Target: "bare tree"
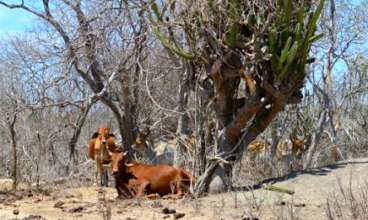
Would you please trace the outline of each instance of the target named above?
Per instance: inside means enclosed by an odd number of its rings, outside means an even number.
[[[214,92],[214,107],[219,126],[217,157],[210,162],[206,171],[197,184],[197,190],[200,194],[209,187],[210,191],[215,192],[229,189],[232,163],[238,159],[248,144],[264,131],[274,118],[287,104],[300,102],[302,97],[300,90],[304,84],[305,74],[304,67],[308,63],[307,58],[311,43],[321,35],[313,36],[318,17],[322,10],[324,1],[316,4],[288,1],[284,3],[273,1],[267,3],[234,1],[230,2],[214,3],[210,1],[171,2],[159,9],[158,5],[154,1],[150,5],[151,9],[148,13],[154,32],[164,46],[184,59],[195,60],[198,67],[202,66],[212,83]],[[180,30],[190,40],[184,47],[180,45],[173,31],[175,29]],[[237,96],[241,79],[245,82],[247,96],[241,99]]]
[[[348,77],[350,70],[345,73],[339,73],[344,65],[349,65],[346,61],[347,57],[356,56],[357,52],[354,45],[360,45],[364,36],[364,31],[366,22],[361,12],[365,11],[363,1],[361,6],[355,6],[341,1],[329,0],[322,16],[319,28],[327,35],[320,42],[315,45],[314,53],[319,54],[318,58],[320,65],[315,65],[310,82],[319,101],[320,105],[318,121],[312,134],[312,139],[307,156],[305,159],[304,168],[306,169],[313,165],[312,161],[317,155],[316,149],[320,144],[322,132],[328,134],[329,143],[323,143],[328,146],[319,150],[329,152],[334,149],[341,159],[345,158],[342,153],[343,143],[338,140],[338,132],[341,132],[341,116],[347,109],[341,108],[346,96],[350,96],[351,91],[365,92],[363,88],[348,88],[344,85],[340,90],[338,81],[333,81],[342,74],[345,75],[345,79],[349,81],[355,81],[354,77]],[[315,79],[320,77],[322,78],[322,85]]]
[[[20,113],[20,104],[13,87],[12,89],[7,91],[6,94],[2,93],[3,98],[0,100],[2,108],[1,112],[3,116],[2,120],[8,132],[8,136],[12,157],[12,169],[11,174],[13,181],[12,187],[15,191],[18,183],[18,170],[17,163],[18,165],[17,140],[16,123]]]
[[[74,1],[63,0],[52,3],[48,1],[42,1],[43,10],[39,10],[31,5],[27,5],[23,2],[20,4],[11,4],[0,0],[0,4],[11,9],[18,8],[22,9],[38,17],[45,22],[46,26],[52,28],[63,42],[63,45],[57,45],[62,52],[64,57],[74,70],[85,82],[98,99],[110,108],[117,120],[120,132],[124,142],[124,147],[130,151],[133,138],[133,129],[136,123],[134,119],[136,110],[139,109],[133,105],[132,94],[138,97],[131,86],[136,78],[139,69],[137,64],[146,57],[142,55],[144,46],[146,39],[146,27],[144,19],[140,14],[141,10],[135,10],[139,1],[129,2],[125,1],[119,2],[110,2],[106,4],[100,4],[94,1],[90,2]],[[118,80],[121,91],[121,95],[116,96],[111,90],[112,82]],[[111,44],[115,43],[116,38],[118,47],[110,48]],[[134,38],[136,42],[124,41],[127,37],[132,39]],[[114,55],[110,53],[114,50]],[[131,28],[132,32],[127,30]]]

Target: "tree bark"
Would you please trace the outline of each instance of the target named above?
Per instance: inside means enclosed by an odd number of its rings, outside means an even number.
[[[270,159],[273,161],[276,155],[277,147],[279,140],[280,139],[277,133],[277,129],[279,124],[276,122],[271,125],[271,140],[270,155]]]
[[[237,90],[240,82],[240,78],[232,77],[234,74],[235,69],[238,69],[239,62],[236,56],[230,54],[221,59],[216,60],[208,69],[208,74],[212,81],[215,92],[214,107],[218,124],[219,131],[217,139],[217,156],[208,162],[206,171],[198,181],[195,188],[196,194],[200,194],[207,190],[211,193],[223,192],[231,189],[231,176],[233,164],[241,158],[245,149],[260,133],[264,131],[271,122],[276,116],[278,112],[282,110],[295,90],[299,89],[300,83],[295,83],[293,87],[289,87],[283,91],[275,90],[271,85],[264,81],[263,84],[257,83],[256,91],[245,99],[243,105],[237,105]],[[267,94],[260,95],[263,90]],[[230,76],[232,80],[226,79]]]
[[[206,117],[205,117],[207,110],[205,109],[204,100],[203,94],[198,89],[199,85],[197,83],[196,85],[196,93],[197,101],[196,99],[197,104],[196,111],[196,122],[197,126],[196,131],[196,138],[195,159],[195,172],[196,176],[200,176],[201,175],[205,172],[206,164],[206,147],[208,143],[206,140],[205,128],[204,127],[206,121]]]
[[[82,128],[86,119],[91,106],[92,106],[92,103],[88,103],[86,107],[83,107],[82,111],[77,120],[72,137],[70,138],[69,142],[70,156],[69,154],[70,161],[71,159],[76,166],[77,163],[77,158],[76,160],[75,150],[76,144],[80,135]]]
[[[323,110],[319,118],[317,129],[313,132],[311,140],[311,144],[308,151],[306,159],[303,166],[303,169],[309,169],[312,164],[313,158],[315,154],[316,149],[321,137],[326,120],[326,116],[327,114],[326,110]]]
[[[16,136],[15,125],[17,118],[17,116],[15,112],[10,120],[10,118],[7,118],[9,131],[10,131],[10,135],[12,154],[12,177],[13,181],[12,188],[14,190],[16,190],[18,182],[17,179],[17,143]]]
[[[279,111],[281,111],[285,104],[285,100],[280,100],[275,102],[271,108],[262,110],[253,117],[258,119],[257,120],[253,120],[251,125],[242,133],[232,127],[240,125],[237,123],[233,123],[221,131],[218,140],[218,154],[221,158],[216,158],[209,163],[208,167],[212,168],[212,172],[207,172],[208,177],[204,177],[200,180],[196,189],[196,193],[200,194],[208,188],[209,193],[217,193],[226,191],[231,189],[231,175],[234,162],[240,160],[247,147],[259,134],[263,132],[276,116]],[[237,143],[232,140],[230,142],[229,139],[234,137],[234,133],[228,136],[227,130],[231,130],[233,132],[239,132],[242,136]]]
[[[176,134],[180,139],[185,140],[189,133],[190,132],[189,127],[189,117],[186,111],[188,103],[188,99],[190,91],[189,85],[191,77],[193,74],[193,67],[191,63],[183,62],[183,70],[179,86],[179,89],[177,97],[177,111],[181,113],[179,117],[178,122]],[[177,141],[174,157],[174,166],[179,167],[183,166],[185,160],[187,149],[181,141]]]

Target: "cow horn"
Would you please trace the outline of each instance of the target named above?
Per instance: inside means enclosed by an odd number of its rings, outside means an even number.
[[[132,163],[126,163],[124,164],[128,167],[134,166],[134,164]]]
[[[126,156],[128,153],[128,151],[124,151],[126,152],[123,152],[123,156]]]

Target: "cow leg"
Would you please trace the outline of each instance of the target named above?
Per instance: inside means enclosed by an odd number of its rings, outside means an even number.
[[[118,198],[122,199],[120,198],[123,198],[123,194],[121,188],[118,186],[116,186],[118,197]]]
[[[179,172],[175,180],[175,182],[176,194],[174,195],[176,198],[180,198],[186,193],[184,192],[189,190],[186,187],[185,189],[183,188],[187,186],[183,183],[188,179],[190,182],[190,178],[185,175],[182,171],[179,171]]]
[[[137,192],[136,197],[140,197],[144,196],[146,188],[149,184],[149,181],[145,180],[140,180],[139,183],[140,181],[140,186],[139,184]]]
[[[108,187],[108,170],[105,168],[104,167],[102,171],[103,179],[102,177],[103,181],[102,182],[103,186]]]
[[[99,178],[100,174],[99,176],[100,172],[100,169],[98,161],[96,159],[96,163],[95,176],[95,182],[96,186],[99,186]]]
[[[99,186],[104,186],[103,175],[103,169],[102,164],[100,160],[97,160],[96,163],[96,184]]]
[[[176,192],[175,197],[180,198],[184,195],[184,192],[182,186],[182,180],[180,179],[179,178],[176,182]]]
[[[97,166],[98,167],[96,162],[95,173],[95,180],[94,185],[97,186],[98,186],[98,174],[99,174],[98,170]]]

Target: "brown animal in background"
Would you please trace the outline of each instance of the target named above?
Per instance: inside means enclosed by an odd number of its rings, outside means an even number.
[[[267,150],[269,144],[262,140],[256,140],[252,142],[248,145],[247,152],[247,156],[248,160],[253,161],[259,156],[263,156]]]
[[[137,128],[135,129],[136,133],[133,145],[132,144],[132,148],[140,152],[143,152],[147,146],[147,140],[150,133],[150,129],[147,127],[141,128],[143,129]]]
[[[105,165],[110,163],[110,152],[117,152],[118,148],[115,143],[115,135],[111,134],[108,128],[103,127],[98,129],[98,132],[94,133],[89,143],[88,148],[88,157],[96,161],[96,171],[95,175],[96,179],[96,184],[99,184],[101,186],[108,186],[108,175],[107,171],[104,166]]]
[[[132,148],[141,154],[145,158],[148,163],[153,164],[167,164],[172,165],[174,161],[174,156],[176,148],[179,143],[183,146],[185,152],[189,155],[193,155],[195,150],[196,145],[196,141],[194,136],[184,136],[184,135],[180,138],[178,137],[170,139],[166,139],[156,140],[151,146],[147,140],[147,132],[143,132],[139,131],[134,141]]]
[[[332,162],[336,162],[343,159],[341,152],[337,146],[335,145],[333,146],[332,147],[330,151],[330,159]]]
[[[131,147],[132,147],[132,149],[136,150],[139,156],[141,156],[145,159],[149,161],[150,161],[155,157],[155,153],[153,149],[151,147],[150,143],[148,139],[150,133],[150,129],[148,127],[144,127],[143,129],[139,128],[135,129],[135,135],[134,141]]]
[[[120,198],[125,197],[131,198],[132,197],[139,197],[151,194],[159,194],[160,196],[172,194],[178,198],[184,195],[188,190],[191,184],[194,184],[195,178],[188,172],[182,169],[178,169],[168,165],[151,165],[140,163],[134,161],[130,162],[126,162],[124,159],[125,154],[121,152],[117,153],[112,153],[111,158],[111,168],[116,181],[116,189]]]
[[[306,141],[307,140],[303,140],[296,137],[290,137],[290,139],[280,140],[278,143],[276,150],[276,157],[280,159],[283,155],[287,155],[292,154],[294,158],[300,159],[303,153],[307,150]],[[249,156],[250,159],[254,159],[257,155],[261,155],[265,153],[265,151],[269,151],[271,149],[269,149],[271,144],[265,141],[261,140],[256,140],[250,143],[247,149]]]
[[[294,156],[298,159],[302,159],[301,158],[304,152],[306,152],[308,146],[307,145],[308,140],[306,139],[301,139],[297,137],[291,136],[290,138],[292,145],[292,152]]]

